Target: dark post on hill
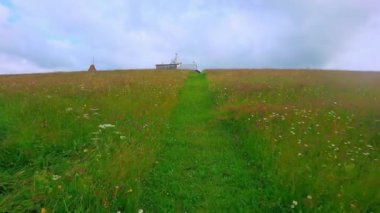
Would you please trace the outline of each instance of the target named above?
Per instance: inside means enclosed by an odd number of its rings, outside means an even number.
[[[96,69],[94,63],[95,65],[94,58],[93,56],[93,62],[90,66],[88,70],[88,72],[96,72]]]
[[[94,64],[91,64],[88,70],[88,72],[96,72],[96,69]]]

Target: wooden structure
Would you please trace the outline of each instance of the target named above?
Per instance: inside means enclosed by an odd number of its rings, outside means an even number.
[[[90,68],[89,66],[88,72],[96,72],[96,69],[94,64],[91,64]]]

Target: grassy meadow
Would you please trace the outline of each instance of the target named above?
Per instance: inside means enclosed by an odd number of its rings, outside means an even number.
[[[0,212],[256,212],[380,212],[380,73],[301,70],[207,70],[202,74],[185,71],[147,71],[114,71],[90,73],[67,73],[0,76]]]
[[[273,70],[251,71],[213,71],[207,72],[210,83],[210,90],[214,92],[216,110],[220,121],[236,138],[235,143],[243,149],[243,153],[259,176],[262,184],[258,191],[262,200],[257,204],[265,209],[283,211],[322,212],[373,212],[380,211],[380,154],[379,150],[380,136],[380,73],[309,71]]]
[[[186,73],[174,72],[132,71],[128,72],[110,72],[24,75],[0,76],[0,212],[40,211],[43,207],[49,212],[63,212],[67,211],[86,212],[99,212],[119,209],[134,208],[141,190],[141,179],[149,170],[154,162],[157,137],[168,119],[172,108],[176,105],[178,91],[186,77]]]

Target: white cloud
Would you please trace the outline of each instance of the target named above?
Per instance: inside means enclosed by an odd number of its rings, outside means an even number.
[[[98,69],[133,68],[153,67],[155,63],[169,60],[175,52],[179,52],[182,59],[188,62],[195,60],[203,67],[324,67],[336,64],[340,67],[360,69],[370,66],[377,66],[375,61],[366,61],[363,54],[355,56],[361,58],[356,64],[345,64],[344,55],[351,54],[363,44],[367,49],[374,45],[370,42],[354,45],[363,35],[356,34],[361,32],[376,33],[362,26],[380,12],[380,4],[374,0],[335,1],[321,0],[314,1],[294,0],[281,1],[275,0],[232,1],[222,0],[192,0],[188,1],[150,0],[133,0],[129,1],[119,0],[104,1],[84,0],[80,1],[72,0],[61,1],[37,0],[33,1],[13,0],[11,8],[0,5],[0,53],[12,66],[7,66],[7,72],[20,71],[13,66],[23,60],[29,61],[31,68],[43,70],[86,70],[94,55]],[[28,68],[24,63],[23,67],[27,72]]]
[[[12,57],[0,53],[0,74],[7,74],[26,73],[46,72],[48,72],[48,70],[46,70],[42,69],[26,59],[17,57]],[[10,69],[13,72],[9,72]]]
[[[348,69],[374,71],[380,71],[380,64],[379,60],[380,56],[379,49],[380,51],[380,41],[379,37],[380,33],[380,14],[379,16],[371,18],[364,26],[360,28],[359,32],[353,37],[351,39],[343,49],[334,57],[331,60],[326,66],[326,68],[337,69]]]

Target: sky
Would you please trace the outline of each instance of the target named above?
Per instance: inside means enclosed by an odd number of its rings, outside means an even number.
[[[113,69],[154,68],[155,64],[170,61],[177,52],[183,63],[197,62],[201,68],[308,68],[366,70],[380,71],[380,0],[197,0],[68,0],[62,1],[40,0],[0,0],[0,74],[85,70],[90,66],[94,56],[97,69]]]

